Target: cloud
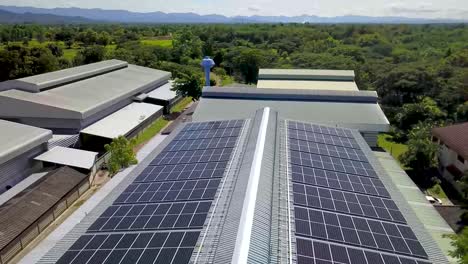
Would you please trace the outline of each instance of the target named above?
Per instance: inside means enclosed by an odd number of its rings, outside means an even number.
[[[428,3],[420,3],[416,6],[412,7],[408,5],[408,3],[397,2],[389,5],[388,7],[392,13],[399,14],[431,14],[440,12],[441,10],[433,7],[432,4]]]
[[[260,12],[261,9],[257,6],[249,6],[248,9],[248,11],[253,12]]]

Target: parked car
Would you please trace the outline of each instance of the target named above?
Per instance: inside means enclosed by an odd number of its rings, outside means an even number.
[[[432,204],[442,204],[442,202],[439,198],[432,196],[425,196],[428,201]]]

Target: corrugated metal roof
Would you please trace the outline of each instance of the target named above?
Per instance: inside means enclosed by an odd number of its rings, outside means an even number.
[[[251,100],[233,99],[211,98],[202,98],[199,103],[193,117],[193,121],[201,121],[250,118],[252,112],[265,107],[269,107],[278,112],[282,118],[302,121],[307,122],[313,122],[333,126],[339,126],[357,129],[360,131],[373,131],[384,132],[389,130],[389,122],[378,104],[354,103],[330,102],[317,102],[278,100]]]
[[[76,149],[57,146],[50,150],[34,158],[35,160],[74,167],[79,168],[89,169],[93,166],[95,161],[98,154],[97,152],[93,152]]]
[[[328,80],[349,81],[353,81],[355,76],[354,71],[352,70],[338,70],[298,69],[260,69],[258,77],[260,79],[283,80]]]
[[[468,160],[468,122],[455,125],[444,127],[438,128],[434,128],[431,133],[438,138],[446,145],[451,149],[461,156],[466,160]]]
[[[335,81],[314,81],[292,80],[258,80],[257,84],[257,88],[278,89],[300,89],[323,90],[330,90],[353,91],[358,91],[359,89],[354,81],[343,81],[339,82]]]
[[[110,115],[86,128],[81,131],[82,134],[94,135],[106,138],[115,138],[119,136],[125,136],[141,123],[160,111],[164,107],[156,105],[144,103],[133,103],[129,105]]]
[[[443,253],[447,257],[451,263],[456,263],[456,260],[450,257],[448,252],[453,249],[450,243],[452,239],[442,236],[446,234],[454,234],[454,232],[445,220],[441,216],[434,207],[434,206],[427,201],[424,195],[417,186],[389,153],[373,151],[374,154],[385,171],[390,177],[388,177],[398,189],[414,212]]]
[[[31,186],[0,207],[0,240],[0,249],[3,248],[28,227],[36,221],[48,210],[53,206],[65,195],[88,176],[67,167],[64,167],[50,173],[42,178]]]
[[[168,81],[171,75],[171,73],[134,65],[129,65],[128,67],[90,78],[54,88],[40,93],[33,93],[17,90],[11,90],[0,92],[0,116],[5,118],[26,117],[61,118],[75,118],[79,119],[88,117],[124,99],[134,96],[151,88],[156,87]]]
[[[32,76],[0,83],[0,90],[17,89],[33,92],[39,92],[43,90],[51,88],[58,85],[62,85],[68,83],[82,79],[87,78],[108,72],[127,67],[128,63],[124,61],[116,60],[108,60],[100,62],[85,65],[66,69]]]
[[[0,120],[0,164],[1,164],[19,155],[20,155],[37,146],[48,141],[48,140],[52,138],[52,132],[49,130],[34,127],[16,123],[3,120]]]
[[[147,94],[149,98],[152,98],[160,100],[170,101],[178,97],[176,91],[172,91],[173,85],[172,81],[167,83],[159,87],[152,91]]]

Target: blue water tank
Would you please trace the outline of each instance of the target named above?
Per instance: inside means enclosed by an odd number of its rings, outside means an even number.
[[[215,65],[215,63],[209,56],[205,56],[202,61],[201,64],[202,68],[203,67],[205,74],[205,84],[206,86],[210,86],[210,72],[211,68]]]

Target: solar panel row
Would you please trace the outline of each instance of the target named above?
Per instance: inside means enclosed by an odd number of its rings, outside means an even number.
[[[289,166],[291,175],[297,248],[297,263],[421,263],[426,263],[427,255],[396,205],[391,199],[388,192],[349,129],[329,128],[322,126],[288,121],[288,140]]]
[[[390,196],[381,181],[377,178],[364,177],[352,174],[337,172],[314,168],[299,166],[291,163],[291,168],[292,180],[296,182],[319,186],[327,187],[331,189],[335,189],[384,197],[390,198]]]
[[[370,250],[366,250],[355,247],[352,247],[313,239],[301,238],[296,238],[297,256],[297,263],[300,264],[429,264],[430,262],[398,255],[388,254],[381,252]]]
[[[244,122],[240,120],[188,124],[143,171],[95,221],[87,230],[87,235],[82,235],[59,261],[59,263],[86,263],[90,264],[113,263],[127,264],[134,263],[165,263],[184,264],[189,262],[200,232],[203,227],[218,188],[232,154]]]
[[[188,263],[199,236],[200,232],[148,232],[146,233],[106,234],[91,234],[81,236],[67,252],[62,257],[56,264],[92,264],[96,263],[103,264],[122,264],[126,263],[141,264],[171,264]]]

